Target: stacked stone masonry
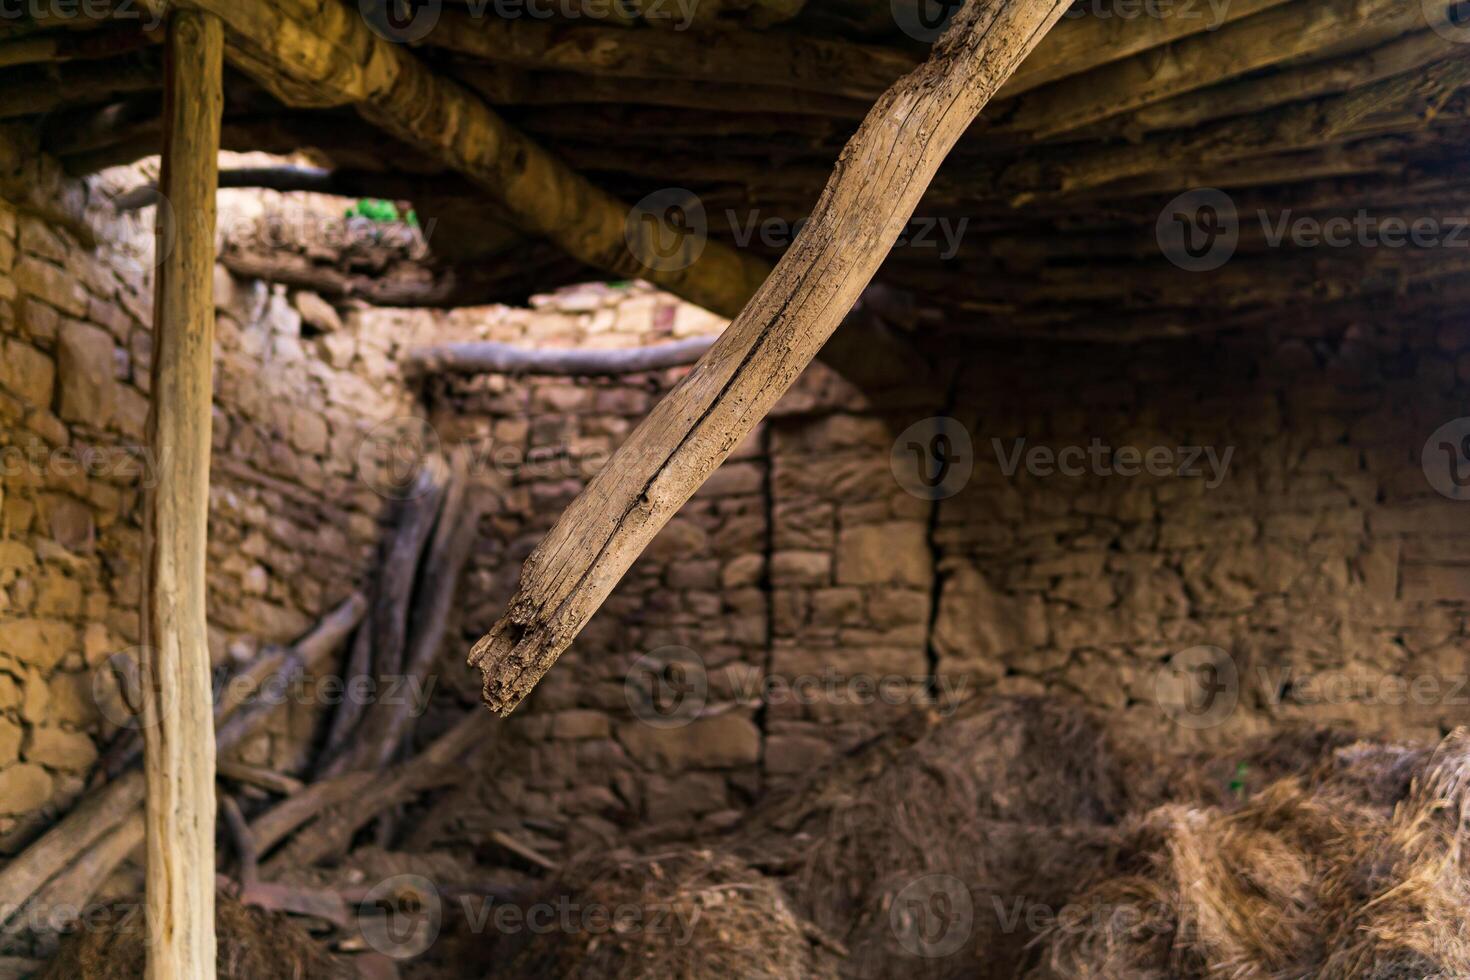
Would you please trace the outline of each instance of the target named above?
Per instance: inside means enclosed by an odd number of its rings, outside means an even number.
[[[1461,324],[1366,323],[1349,331],[1317,336],[1307,327],[1125,347],[980,341],[955,330],[916,338],[952,375],[914,388],[861,392],[817,364],[669,525],[459,788],[431,804],[413,846],[480,838],[486,826],[509,828],[552,855],[654,825],[729,826],[754,797],[870,736],[904,711],[950,711],[957,698],[987,691],[1075,694],[1174,741],[1311,720],[1424,736],[1470,721],[1470,503],[1436,490],[1431,432],[1470,413],[1470,332]],[[292,638],[371,576],[392,511],[363,470],[365,438],[398,418],[424,416],[444,447],[467,446],[487,509],[422,732],[427,737],[477,700],[479,675],[463,666],[468,644],[499,616],[528,552],[681,371],[601,380],[500,376],[412,381],[396,367],[403,350],[430,341],[485,339],[546,346],[628,347],[722,329],[719,319],[639,285],[590,285],[539,298],[530,310],[382,311],[220,275],[210,556],[211,656],[224,667]],[[147,220],[116,215],[106,193],[141,179],[135,172],[68,182],[45,157],[0,153],[19,162],[0,187],[48,188],[57,207],[38,207],[35,192],[0,204],[0,850],[17,848],[72,801],[124,717],[109,662],[139,644],[139,498],[145,485],[152,256]],[[938,414],[960,421],[974,470],[958,494],[936,501],[905,491],[890,461],[898,433]],[[1199,647],[1222,650],[1235,674],[1229,710],[1205,726],[1180,723],[1176,658]],[[298,773],[326,712],[306,696],[240,751],[246,762]],[[225,214],[288,206],[273,194],[232,199]],[[100,244],[83,243],[66,213],[84,213]],[[1128,453],[1170,464],[1124,475]],[[1057,470],[1061,459],[1083,460],[1078,476]]]

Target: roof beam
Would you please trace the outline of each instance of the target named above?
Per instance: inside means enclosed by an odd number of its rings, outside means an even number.
[[[1207,125],[1126,145],[1082,150],[1066,155],[1035,155],[1009,166],[1001,174],[995,186],[1019,206],[1049,195],[1067,194],[1099,188],[1118,181],[1167,170],[1177,170],[1323,146],[1373,134],[1372,118],[1384,113],[1407,113],[1426,126],[1450,98],[1470,81],[1470,54],[1465,45],[1451,45],[1452,55],[1423,69],[1386,79],[1345,93],[1290,105],[1248,117]]]
[[[727,316],[737,312],[769,272],[766,263],[716,242],[708,243],[698,260],[683,268],[650,268],[628,247],[629,206],[599,189],[514,128],[465,88],[438,75],[405,48],[378,37],[357,13],[340,4],[284,0],[244,4],[229,0],[187,0],[189,5],[218,14],[231,32],[231,59],[290,104],[309,107],[355,105],[366,119],[460,172],[505,204],[508,215],[524,230],[555,242],[577,260],[622,278],[643,277],[692,302]],[[658,214],[659,227],[644,231],[673,237],[681,234]]]
[[[1025,134],[1038,139],[1051,138],[1088,127],[1114,116],[1257,71],[1328,51],[1371,47],[1427,25],[1421,5],[1400,0],[1324,0],[1312,3],[1292,3],[1230,24],[1210,33],[1197,34],[1039,89],[1009,105],[1004,120],[988,132]]]
[[[691,373],[655,407],[572,504],[527,561],[507,613],[473,649],[470,661],[484,673],[483,699],[492,710],[506,715],[519,704],[579,633],[655,535],[771,409],[825,343],[870,282],[946,156],[979,112],[1068,6],[1068,0],[973,0],[960,10],[928,61],[885,93],[843,152],[808,224],[751,301]]]
[[[572,26],[478,16],[448,10],[421,43],[467,54],[500,65],[529,70],[570,72],[595,77],[688,83],[715,83],[777,88],[871,101],[920,60],[907,50],[782,33],[734,33],[722,35],[717,45],[696,33],[600,26]],[[1285,4],[1290,0],[1234,0],[1217,14],[1201,4],[1163,4],[1158,16],[1131,20],[1087,16],[1064,19],[1002,88],[997,98],[1005,99],[1037,87],[1193,35],[1210,34],[1224,24]],[[638,101],[624,90],[621,101]]]

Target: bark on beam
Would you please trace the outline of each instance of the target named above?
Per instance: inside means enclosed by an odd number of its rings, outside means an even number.
[[[218,14],[232,33],[232,60],[295,107],[355,105],[364,117],[400,139],[429,152],[504,202],[511,217],[526,231],[554,241],[573,257],[621,278],[643,277],[707,309],[732,317],[764,277],[765,264],[728,246],[710,243],[698,261],[683,269],[648,269],[629,248],[626,232],[629,207],[601,190],[503,120],[467,89],[436,74],[407,50],[376,35],[355,8],[333,3],[310,3],[300,0],[242,4],[234,0],[188,0],[188,5]]]
[[[474,648],[470,661],[484,672],[484,698],[490,709],[505,715],[516,707],[572,641],[658,531],[760,421],[821,348],[867,286],[943,160],[978,113],[1066,9],[1068,0],[974,0],[960,10],[928,61],[900,81],[881,98],[845,150],[806,227],[749,304],[699,365],[654,409],[570,507],[528,560],[507,614]]]
[[[217,18],[192,11],[177,11],[169,22],[165,82],[165,140],[160,187],[172,205],[174,244],[159,266],[156,286],[149,446],[160,472],[157,488],[148,494],[145,509],[145,663],[146,899],[149,931],[148,978],[215,976],[215,742],[212,712],[212,682],[206,619],[206,570],[214,324],[213,281],[217,165],[223,101],[223,26]]]

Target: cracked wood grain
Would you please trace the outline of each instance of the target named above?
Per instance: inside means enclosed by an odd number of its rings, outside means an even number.
[[[569,508],[529,559],[508,612],[473,649],[469,661],[484,672],[484,703],[502,715],[514,709],[574,639],[652,538],[775,404],[835,330],[874,275],[938,169],[960,136],[1067,7],[1065,0],[974,0],[959,11],[929,59],[883,94],[844,151],[807,225],[737,319],[679,386],[661,401]]]

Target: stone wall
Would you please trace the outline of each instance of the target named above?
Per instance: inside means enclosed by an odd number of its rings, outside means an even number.
[[[1174,737],[1208,737],[1306,719],[1433,737],[1469,719],[1470,497],[1453,483],[1440,443],[1451,439],[1460,453],[1470,425],[1470,334],[1460,325],[1386,323],[1330,336],[1257,335],[1088,350],[1066,358],[1046,345],[997,350],[971,359],[956,393],[957,413],[975,435],[976,471],[965,491],[940,505],[935,535],[941,586],[935,637],[938,670],[968,673],[1003,690],[1068,690]],[[1021,437],[1027,453],[1100,443],[1118,453],[1072,477],[1042,465],[1004,473]],[[1136,450],[1131,476],[1116,472],[1125,447]],[[1156,475],[1137,461],[1158,448]],[[1198,684],[1220,685],[1219,696],[1199,697]]]
[[[496,778],[441,806],[440,815],[514,811],[541,847],[578,846],[670,820],[708,829],[733,821],[751,796],[809,769],[909,710],[951,710],[959,698],[982,692],[1065,693],[1130,716],[1139,730],[1185,743],[1306,720],[1430,737],[1470,718],[1470,505],[1438,493],[1424,471],[1424,444],[1438,427],[1467,413],[1470,338],[1461,328],[1398,325],[1314,338],[1255,335],[1123,347],[1002,344],[948,347],[942,357],[965,366],[948,383],[866,397],[817,364],[635,565],[598,617],[516,715]],[[460,437],[523,444],[528,465],[500,468],[504,508],[489,524],[467,588],[464,647],[501,614],[524,558],[568,501],[677,373],[576,385],[552,379],[479,379],[438,386],[430,395],[435,425]],[[629,344],[677,304],[586,289],[561,297],[576,313],[547,304],[564,343],[583,343],[588,322],[616,323]],[[901,477],[914,462],[902,433],[936,415],[955,420],[943,431],[966,440],[967,476],[933,493]]]
[[[1468,505],[1438,447],[1470,434],[1445,424],[1470,414],[1470,333],[1458,325],[1387,324],[1314,337],[1304,329],[1123,347],[969,342],[961,332],[923,336],[939,363],[963,366],[935,383],[865,395],[817,364],[662,534],[464,782],[425,813],[415,845],[482,839],[487,820],[552,853],[669,822],[700,829],[732,824],[752,799],[913,710],[947,711],[977,691],[1065,692],[1129,715],[1140,729],[1187,741],[1307,719],[1430,736],[1470,717]],[[722,329],[721,320],[639,285],[581,287],[538,299],[531,310],[395,311],[342,307],[220,274],[210,565],[211,654],[221,666],[251,659],[265,644],[289,640],[371,575],[388,510],[362,470],[365,437],[422,415],[445,445],[471,449],[478,492],[492,499],[459,604],[459,639],[445,648],[428,735],[478,696],[478,676],[462,664],[467,646],[500,615],[527,553],[681,371],[588,381],[533,377],[406,381],[395,366],[403,349],[429,340],[488,339],[546,346],[627,347]],[[46,159],[0,149],[0,162],[32,170],[0,178],[30,191],[0,208],[0,788],[0,848],[14,849],[71,799],[122,717],[108,661],[138,645],[139,494],[150,472],[141,447],[147,408],[151,256],[146,224],[113,214],[106,191],[142,179],[136,172],[69,182]],[[302,765],[322,712],[302,703],[241,750],[247,761],[291,772]],[[951,476],[935,489],[909,476],[942,431]],[[286,202],[267,194],[237,203],[249,221]],[[95,249],[77,238],[76,213],[99,232]]]
[[[99,752],[128,720],[111,664],[135,657],[139,636],[141,493],[153,476],[144,444],[149,384],[153,250],[150,211],[119,216],[108,202],[111,191],[136,185],[148,175],[129,169],[84,182],[66,179],[51,161],[22,147],[25,135],[0,133],[1,187],[23,189],[12,201],[0,195],[0,594],[0,851],[13,851],[77,795]],[[208,597],[211,656],[220,667],[250,660],[266,644],[290,641],[365,580],[374,565],[383,501],[358,477],[358,445],[376,423],[412,411],[413,400],[393,364],[398,324],[387,317],[341,316],[317,297],[233,280],[221,271],[219,278]],[[240,749],[246,760],[289,770],[299,764],[318,712],[304,705],[280,713],[270,731]],[[79,239],[77,221],[81,218],[97,235],[96,247]],[[231,215],[232,197],[225,194],[222,213]]]

